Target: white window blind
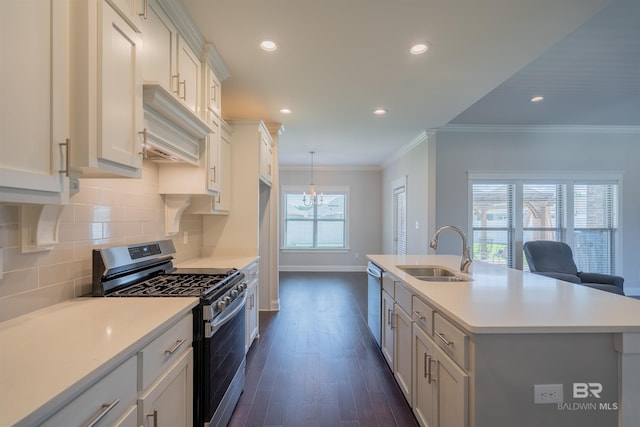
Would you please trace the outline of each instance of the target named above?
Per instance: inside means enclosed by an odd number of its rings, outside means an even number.
[[[618,227],[618,182],[590,181],[582,178],[578,180],[541,178],[537,180],[530,177],[522,180],[472,179],[472,201],[473,257],[487,262],[506,265],[510,267],[528,270],[524,256],[516,253],[516,248],[521,251],[523,242],[535,240],[563,241],[571,245],[578,270],[608,274],[615,274]]]

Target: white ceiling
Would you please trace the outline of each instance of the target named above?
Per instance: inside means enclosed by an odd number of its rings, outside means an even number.
[[[594,30],[575,30],[609,4],[608,0],[303,0],[181,0],[207,40],[213,43],[225,62],[231,76],[223,82],[223,116],[227,119],[247,118],[283,123],[279,159],[281,165],[305,165],[310,161],[309,151],[314,150],[317,165],[381,165],[400,148],[416,139],[423,130],[440,127],[455,119],[454,123],[513,124],[604,124],[631,125],[638,124],[638,42],[638,12],[638,0],[616,0],[612,7],[622,4],[622,13],[605,9]],[[599,121],[581,113],[587,104],[581,94],[591,94],[609,103],[629,94],[626,107],[635,113],[635,122],[614,113]],[[547,114],[532,115],[529,98],[540,91],[548,98],[535,108],[551,108]],[[415,41],[428,40],[431,49],[423,56],[411,56],[407,50]],[[636,54],[633,59],[600,49],[609,46],[634,47]],[[279,42],[279,49],[271,54],[260,50],[257,43],[266,38]],[[615,82],[606,79],[606,91],[593,89],[594,83],[603,86],[600,73],[615,73]],[[616,57],[615,64],[603,65],[602,55]],[[380,107],[389,110],[385,116],[373,116],[373,110]],[[285,106],[294,112],[285,116],[278,111]],[[574,41],[555,45],[569,34]],[[568,122],[564,123],[559,113],[570,113]],[[583,35],[593,50],[584,50]]]

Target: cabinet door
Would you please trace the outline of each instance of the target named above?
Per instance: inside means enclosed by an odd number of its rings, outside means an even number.
[[[468,423],[468,399],[469,375],[456,365],[421,328],[414,325],[413,330],[413,355],[414,373],[413,396],[413,409],[417,419],[422,426],[455,427],[466,427]]]
[[[438,401],[436,414],[437,418],[437,425],[440,427],[466,427],[468,424],[468,388],[469,376],[461,369],[437,346],[434,350],[434,358],[432,370],[433,379],[437,387],[437,397]]]
[[[173,91],[179,98],[183,100],[186,104],[194,113],[199,114],[200,86],[200,73],[201,63],[199,57],[188,45],[183,38],[178,35],[178,52],[177,56],[178,62],[178,71],[173,82]]]
[[[434,416],[437,404],[436,395],[437,391],[433,384],[433,377],[429,376],[433,363],[430,368],[428,364],[432,363],[433,351],[435,344],[430,340],[425,332],[414,324],[413,329],[413,362],[414,370],[413,387],[413,411],[420,425],[424,427],[432,427],[436,425]]]
[[[382,323],[381,338],[381,350],[387,362],[393,371],[394,363],[394,315],[394,300],[386,291],[382,291],[382,311],[381,319]]]
[[[248,286],[247,290],[246,323],[246,330],[245,351],[248,351],[251,345],[258,334],[258,309],[257,305],[258,297],[258,280],[253,280]]]
[[[206,106],[210,110],[220,114],[221,108],[221,85],[220,81],[211,67],[206,67],[206,82],[207,86],[206,89],[207,93]]]
[[[223,212],[229,212],[231,204],[231,149],[229,132],[224,130],[224,124],[218,142],[218,162],[217,164],[221,181],[218,190],[218,194],[215,203],[216,210]]]
[[[397,303],[394,305],[395,309],[394,361],[394,375],[407,401],[411,404],[412,400],[412,322],[411,318]]]
[[[141,397],[138,401],[138,406],[140,410],[138,422],[141,426],[149,427],[162,425],[176,427],[193,427],[193,349],[190,348],[166,371],[160,377]]]
[[[207,139],[207,189],[212,192],[220,192],[221,180],[222,180],[220,166],[220,125],[217,118],[213,120],[209,120],[209,124],[215,131],[209,135]],[[209,116],[216,116],[211,113],[208,113]]]
[[[149,82],[157,82],[170,93],[172,89],[172,77],[177,71],[176,47],[177,39],[177,30],[155,1],[148,1],[147,18],[144,22],[143,27],[144,46],[143,55],[143,80]]]
[[[112,3],[131,25],[139,32],[141,31],[143,21],[148,15],[148,0],[111,0]]]
[[[0,183],[0,202],[63,203],[67,201],[66,189],[67,179],[58,171],[66,168],[66,148],[59,145],[69,139],[68,118],[68,38],[69,14],[67,1],[31,0],[16,1],[0,1],[0,86]]]
[[[118,15],[114,9],[105,3],[103,6],[101,64],[101,96],[102,102],[98,104],[99,116],[98,156],[104,160],[135,168],[142,168],[141,146],[142,141],[139,133],[143,128],[142,86],[140,60],[142,43],[141,39],[131,26]]]

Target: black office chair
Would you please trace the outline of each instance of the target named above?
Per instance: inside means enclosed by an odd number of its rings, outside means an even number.
[[[524,243],[524,252],[531,272],[561,280],[574,283],[609,292],[621,295],[625,295],[623,289],[624,278],[618,276],[595,273],[578,272],[577,267],[574,261],[571,248],[565,243],[561,242],[539,240]]]

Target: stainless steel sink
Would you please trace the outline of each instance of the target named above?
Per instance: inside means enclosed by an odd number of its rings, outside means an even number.
[[[439,266],[427,266],[405,265],[397,265],[396,267],[413,277],[419,280],[425,281],[442,282],[460,282],[471,281],[468,278],[457,275],[452,271],[446,268]]]

